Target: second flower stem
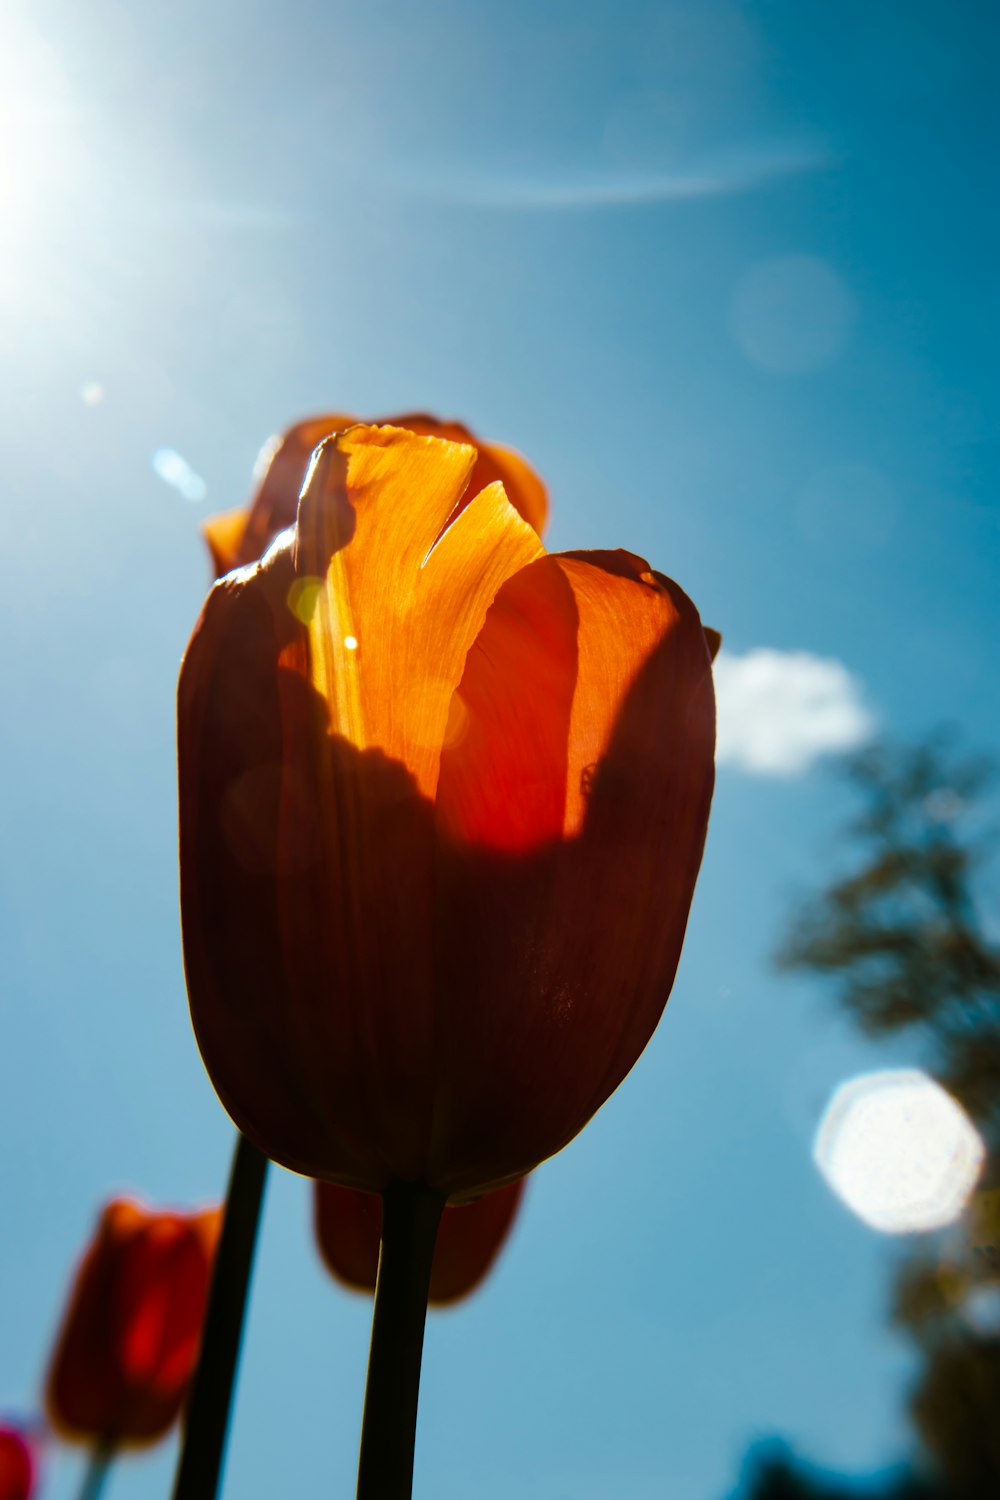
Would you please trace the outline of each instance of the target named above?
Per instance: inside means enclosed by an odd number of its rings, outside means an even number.
[[[110,1443],[100,1443],[91,1450],[78,1500],[98,1500],[103,1490],[114,1455],[114,1446]]]
[[[397,1184],[383,1194],[383,1222],[361,1440],[357,1500],[408,1500],[411,1495],[419,1384],[427,1300],[436,1239],[445,1200],[440,1195],[421,1185]]]
[[[216,1500],[230,1414],[233,1385],[238,1358],[268,1160],[242,1133],[237,1139],[203,1330],[201,1349],[187,1413],[174,1491],[174,1500]]]

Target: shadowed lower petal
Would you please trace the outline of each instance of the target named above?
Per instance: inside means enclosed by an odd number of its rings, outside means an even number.
[[[445,1209],[437,1234],[428,1301],[438,1305],[450,1304],[471,1294],[488,1274],[507,1239],[523,1196],[524,1178],[464,1205]],[[355,1290],[370,1293],[375,1291],[383,1213],[382,1200],[378,1194],[357,1192],[328,1183],[314,1184],[314,1215],[317,1243],[326,1266],[335,1278]]]
[[[555,555],[533,563],[504,586],[469,657],[459,693],[468,722],[466,735],[444,751],[438,795],[438,944],[447,978],[441,987],[435,1154],[448,1161],[453,1192],[467,1172],[469,1184],[503,1180],[565,1144],[620,1082],[647,1043],[671,990],[701,856],[714,778],[714,704],[708,651],[698,614],[680,589],[627,552]],[[529,621],[535,654],[525,680],[520,643]],[[561,688],[539,693],[534,685],[548,675]],[[490,1176],[484,1164],[499,1141]]]

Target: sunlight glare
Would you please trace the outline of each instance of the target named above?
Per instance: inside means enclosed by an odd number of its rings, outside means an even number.
[[[47,236],[68,182],[79,178],[79,142],[72,129],[70,91],[62,67],[52,51],[40,38],[7,24],[0,36],[0,261],[7,277],[31,269],[26,257],[34,254]],[[1,292],[13,289],[3,284]]]
[[[814,1145],[813,1158],[830,1187],[863,1222],[884,1233],[912,1233],[940,1228],[957,1219],[974,1189],[984,1161],[984,1146],[977,1130],[957,1102],[935,1081],[916,1068],[871,1072],[846,1081],[836,1089],[820,1122]]]

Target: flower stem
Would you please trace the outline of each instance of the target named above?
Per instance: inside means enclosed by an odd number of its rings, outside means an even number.
[[[239,1133],[234,1153],[221,1233],[216,1255],[202,1337],[201,1351],[188,1406],[174,1490],[174,1500],[215,1500],[220,1478],[249,1285],[268,1160],[245,1136]]]
[[[428,1292],[436,1238],[445,1200],[422,1185],[398,1184],[383,1194],[383,1223],[359,1460],[357,1500],[407,1500],[411,1497],[419,1382]]]
[[[78,1500],[98,1500],[108,1474],[114,1454],[114,1446],[110,1443],[101,1442],[95,1445],[90,1453]]]

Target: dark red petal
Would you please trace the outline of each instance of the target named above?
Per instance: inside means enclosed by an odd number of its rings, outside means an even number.
[[[0,1500],[31,1500],[35,1485],[36,1465],[32,1447],[27,1437],[17,1428],[0,1425]]]
[[[433,1304],[448,1304],[469,1295],[487,1275],[508,1235],[522,1197],[524,1179],[520,1179],[466,1205],[445,1207],[438,1233],[428,1300]],[[315,1183],[314,1206],[317,1243],[326,1266],[337,1279],[356,1290],[374,1293],[378,1266],[382,1217],[381,1197],[377,1194],[358,1192],[328,1183]]]
[[[438,796],[439,856],[438,952],[446,970],[439,1035],[439,1096],[434,1159],[441,1183],[451,1194],[526,1170],[567,1142],[621,1081],[649,1039],[671,989],[701,856],[713,784],[714,703],[707,645],[697,612],[681,590],[626,552],[542,558],[504,586],[470,655],[459,691],[468,731],[443,754]]]
[[[355,427],[319,448],[300,507],[294,546],[278,540],[260,566],[228,575],[213,591],[185,659],[179,693],[181,901],[188,986],[196,1032],[209,1073],[233,1118],[268,1154],[300,1171],[374,1189],[394,1177],[419,1178],[426,1167],[434,1095],[433,796],[452,697],[469,648],[501,583],[542,548],[495,484],[457,509],[476,457],[472,449],[396,429]]]
[[[116,1200],[104,1209],[94,1238],[76,1273],[48,1376],[46,1398],[50,1421],[65,1437],[86,1443],[144,1444],[161,1438],[179,1414],[194,1370],[221,1216],[217,1211],[193,1215],[152,1212],[128,1200]]]

